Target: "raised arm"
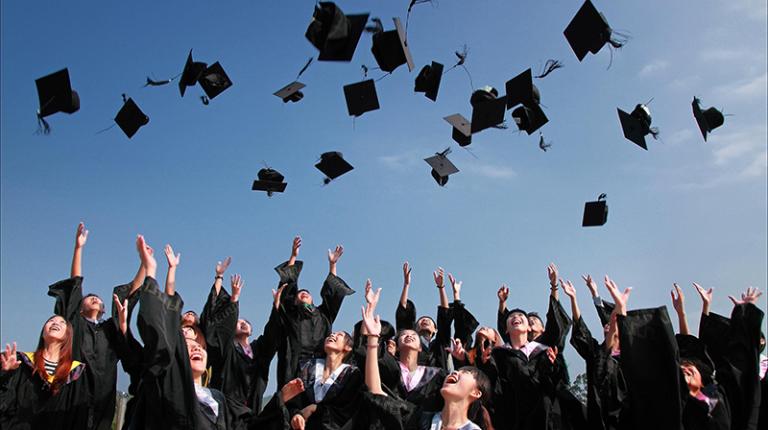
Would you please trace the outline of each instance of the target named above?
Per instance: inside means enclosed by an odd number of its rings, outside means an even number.
[[[176,269],[180,262],[180,253],[174,254],[173,249],[170,244],[167,244],[164,249],[164,253],[165,253],[168,264],[168,268],[165,285],[165,293],[170,296],[175,293],[175,279]]]
[[[365,383],[371,393],[377,395],[382,395],[386,396],[381,384],[378,361],[378,345],[380,340],[381,328],[381,323],[379,315],[373,315],[382,289],[378,289],[373,295],[371,300],[362,309],[363,323],[366,329],[367,334],[365,377]],[[370,280],[368,280],[366,285],[370,284]]]
[[[618,315],[626,316],[627,312],[627,302],[632,289],[631,287],[626,288],[624,292],[620,292],[616,284],[606,275],[605,278],[605,285],[615,302],[615,306],[610,317],[608,334],[606,336],[605,347],[609,350],[613,349],[616,338],[617,339],[619,331],[618,326]]]
[[[337,276],[336,266],[343,253],[343,247],[339,244],[334,251],[328,250],[329,273],[321,289],[322,304],[317,307],[319,311],[325,314],[331,324],[335,321],[342,304],[345,297],[356,292],[350,288],[343,279]]]
[[[675,282],[673,285],[674,289],[670,292],[673,306],[677,314],[679,323],[679,333],[683,335],[689,335],[690,333],[684,307],[684,297],[682,291],[678,285]]]
[[[337,277],[337,264],[342,255],[344,250],[342,245],[337,245],[335,249],[332,252],[329,248],[328,253],[329,273]]]
[[[701,298],[702,302],[702,315],[709,315],[711,302],[713,295],[713,288],[706,290],[698,284],[694,282],[693,285],[697,291]]]
[[[452,274],[449,274],[449,280],[452,286],[454,300],[452,304],[451,302],[449,315],[443,315],[446,320],[447,318],[449,325],[452,318],[454,326],[454,337],[460,339],[467,348],[471,345],[472,335],[479,325],[477,320],[460,300],[460,293],[462,286],[462,282],[455,279]],[[447,328],[442,328],[438,327],[438,337],[443,347],[449,346],[451,342],[450,333],[450,324]],[[439,335],[441,330],[448,331],[443,338]],[[438,312],[438,317],[445,313]]]
[[[216,296],[218,296],[221,290],[222,284],[223,284],[224,274],[231,263],[231,257],[228,256],[222,261],[217,262],[215,269],[215,278],[214,287]]]
[[[126,299],[121,303],[120,299],[118,298],[117,294],[113,294],[113,301],[116,311],[118,318],[118,327],[124,336],[126,334],[128,325],[128,300]]]
[[[497,292],[497,296],[499,300],[499,305],[497,315],[497,329],[501,337],[504,342],[509,342],[509,336],[507,332],[506,322],[508,309],[506,305],[509,295],[509,289],[506,284],[502,284]]]
[[[87,240],[88,232],[85,227],[83,222],[80,222],[77,228],[76,237],[71,267],[70,277],[82,277],[82,252]]]
[[[291,255],[288,261],[287,266],[291,266],[295,265],[299,252],[301,245],[301,237],[299,236],[295,236],[292,243],[292,248]]]
[[[550,286],[550,294],[555,300],[559,300],[558,291],[558,271],[557,267],[554,263],[550,263],[547,268],[547,272],[549,280]]]
[[[445,291],[444,278],[444,269],[439,266],[438,270],[433,272],[433,276],[437,289],[438,287],[440,302],[440,307],[449,308],[449,304],[447,294]]]
[[[591,275],[587,274],[581,276],[590,291],[594,305],[601,323],[603,325],[608,324],[610,320],[610,316],[613,310],[614,305],[606,302],[600,297],[597,288],[597,283],[592,279]]]
[[[564,293],[569,297],[571,304],[572,315],[572,319],[575,321],[581,318],[580,310],[577,302],[576,295],[576,291],[571,281],[566,281],[562,283]]]
[[[407,303],[409,290],[411,279],[411,268],[407,260],[403,265],[403,286],[400,297],[399,303],[402,308],[407,308]]]

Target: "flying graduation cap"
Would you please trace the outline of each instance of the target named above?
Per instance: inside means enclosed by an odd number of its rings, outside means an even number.
[[[470,98],[470,103],[472,106],[471,133],[474,134],[489,128],[498,126],[504,122],[505,108],[507,104],[507,97],[498,97],[498,92],[494,87],[487,86],[473,92]]]
[[[321,160],[314,166],[319,170],[326,175],[326,177],[323,182],[327,184],[342,175],[354,169],[352,165],[347,162],[343,157],[342,153],[337,151],[332,152],[326,152],[321,155]]]
[[[441,63],[432,61],[431,65],[425,65],[421,70],[415,80],[414,92],[422,92],[429,99],[436,102],[444,67]]]
[[[459,172],[459,169],[446,157],[451,151],[450,147],[445,149],[445,150],[425,159],[425,161],[432,167],[431,174],[439,186],[444,187],[449,180],[449,176]]]
[[[603,193],[599,195],[599,196],[597,201],[586,202],[585,205],[582,224],[583,227],[600,226],[604,225],[607,222],[608,210],[607,202],[604,200],[607,196]]]
[[[374,79],[369,79],[357,83],[345,85],[343,88],[349,115],[357,117],[367,112],[378,110],[380,107],[375,86]]]
[[[308,69],[314,58],[310,57],[309,59],[298,73],[295,81],[290,83],[274,93],[274,95],[282,99],[284,103],[293,102],[297,102],[304,98],[304,94],[300,90],[306,87],[306,85],[298,81],[299,77]]]
[[[347,62],[351,61],[368,18],[369,14],[347,15],[333,2],[320,2],[315,7],[314,14],[305,34],[305,36],[319,51],[318,61],[342,61]]]
[[[124,100],[124,104],[118,112],[114,119],[115,122],[122,130],[129,139],[133,137],[140,128],[149,123],[149,118],[138,106],[133,100],[132,98],[125,99],[125,95],[123,95]]]
[[[372,46],[371,50],[380,69],[385,72],[391,73],[398,67],[403,64],[407,64],[409,71],[413,70],[415,66],[409,49],[407,43],[405,33],[398,17],[393,18],[395,26],[395,30],[383,31],[376,31],[372,37]]]
[[[284,182],[284,176],[276,170],[268,167],[259,170],[257,175],[258,179],[253,181],[252,190],[255,191],[265,191],[270,198],[274,192],[284,192],[287,186],[287,182]]]
[[[707,141],[707,134],[724,124],[724,116],[722,112],[713,107],[710,107],[703,111],[700,106],[701,102],[699,98],[694,97],[692,104],[692,111],[705,142]]]
[[[464,115],[458,114],[452,114],[443,118],[452,126],[452,139],[462,147],[467,146],[471,144],[471,122],[462,116]]]
[[[519,130],[525,131],[529,136],[548,122],[548,119],[540,106],[540,93],[537,87],[533,82],[533,76],[530,68],[506,82],[506,109],[516,108],[512,111],[512,116]],[[539,75],[542,77],[546,75]]]
[[[659,133],[658,127],[651,127],[652,120],[649,108],[643,104],[638,104],[630,114],[622,110],[617,108],[618,115],[625,138],[631,141],[647,151],[645,136],[651,134],[656,139]]]
[[[232,82],[218,61],[217,62],[206,68],[198,78],[198,82],[206,94],[209,99],[213,99],[227,89],[233,85]]]
[[[564,35],[579,61],[582,61],[588,53],[597,54],[606,43],[615,48],[621,48],[626,42],[623,38],[612,30],[603,14],[597,10],[590,0],[586,0],[577,12],[564,31]]]
[[[39,100],[39,108],[37,115],[39,125],[45,134],[50,133],[50,127],[43,118],[54,114],[60,112],[71,114],[78,111],[80,107],[80,101],[78,93],[72,89],[68,69],[66,68],[40,78],[35,81]]]
[[[203,62],[194,62],[192,55],[192,49],[190,49],[187,59],[178,84],[181,96],[183,97],[187,87],[195,85],[207,68],[207,64]]]

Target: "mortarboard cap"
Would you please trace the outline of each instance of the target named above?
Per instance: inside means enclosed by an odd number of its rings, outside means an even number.
[[[504,122],[504,118],[506,110],[507,101],[505,96],[477,102],[473,108],[471,123],[471,134],[477,133],[485,129],[496,126]]]
[[[506,82],[507,109],[510,109],[519,104],[530,107],[531,106],[540,104],[540,94],[538,89],[533,82],[532,73],[530,68]]]
[[[206,68],[204,72],[200,75],[198,81],[205,92],[209,99],[213,99],[228,88],[233,84],[218,61],[210,66]]]
[[[192,50],[190,50],[179,82],[180,95],[183,97],[185,93],[186,87],[195,85],[207,67],[207,64],[202,62],[194,62],[192,56]]]
[[[601,226],[605,224],[607,220],[608,212],[607,202],[605,201],[606,195],[601,193],[597,201],[587,202],[585,204],[582,226],[584,227],[595,226]]]
[[[654,132],[650,126],[652,121],[649,110],[646,105],[638,104],[630,115],[620,109],[617,109],[622,129],[625,137],[642,148],[647,150],[645,138],[646,135]],[[654,133],[659,133],[656,129]]]
[[[597,10],[590,0],[586,0],[563,32],[568,42],[579,61],[583,60],[587,53],[597,54],[606,43],[610,43],[616,47],[622,46],[618,43],[611,40],[612,30],[608,24],[603,14]]]
[[[398,17],[393,19],[396,29],[388,31],[381,31],[374,34],[372,38],[372,46],[371,50],[381,70],[390,73],[403,64],[407,64],[409,71],[413,70],[415,66],[408,46],[403,28]]]
[[[448,182],[449,176],[459,172],[459,169],[446,157],[450,152],[450,148],[448,148],[442,152],[437,153],[433,156],[426,158],[425,160],[432,168],[431,175],[440,186],[444,186]]]
[[[698,98],[694,97],[692,104],[692,110],[697,123],[705,142],[707,141],[707,134],[724,124],[724,115],[720,111],[713,107],[707,109],[702,111],[700,104],[701,102]]]
[[[357,117],[367,112],[378,110],[380,107],[373,78],[356,83],[347,85],[343,87],[344,92],[349,115]]]
[[[444,66],[441,63],[433,62],[429,65],[425,65],[421,70],[415,81],[415,85],[414,92],[421,92],[425,93],[425,96],[435,102],[438,94],[438,93]]]
[[[274,95],[282,99],[284,103],[291,102],[297,102],[301,100],[304,95],[300,90],[306,87],[306,85],[298,81],[294,81],[274,93]]]
[[[512,116],[520,131],[525,131],[528,135],[532,134],[548,122],[548,119],[538,103],[530,106],[520,106],[513,110]]]
[[[60,112],[71,114],[79,110],[80,104],[79,94],[71,88],[69,73],[67,68],[63,69],[38,79],[35,82],[37,89],[40,106],[38,116],[41,118]]]
[[[471,122],[465,118],[460,114],[454,114],[443,118],[453,127],[452,136],[453,140],[457,142],[461,147],[471,144]]]
[[[307,29],[305,36],[319,51],[318,61],[343,61],[348,62],[352,60],[355,50],[368,18],[369,14],[345,15],[339,7],[332,2],[320,2],[315,8],[312,20]]]
[[[123,105],[114,119],[117,124],[123,131],[129,139],[133,137],[138,130],[149,122],[149,118],[138,106],[133,100],[132,98],[128,98]]]
[[[271,168],[261,168],[257,175],[258,179],[253,182],[252,190],[257,191],[266,191],[270,198],[274,192],[282,192],[286,189],[287,185],[284,181],[284,176],[277,171]]]
[[[321,160],[314,166],[327,176],[323,183],[328,183],[332,180],[354,169],[353,166],[344,159],[342,153],[334,151],[335,152],[326,152],[321,155]]]

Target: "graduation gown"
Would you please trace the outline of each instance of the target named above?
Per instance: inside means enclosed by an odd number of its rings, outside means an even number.
[[[396,396],[375,395],[367,391],[363,393],[359,411],[354,420],[348,423],[343,430],[430,430],[440,410],[436,411],[426,410]],[[475,430],[481,426],[471,421],[458,429],[462,430]]]
[[[87,364],[85,371],[88,375],[87,384],[93,399],[87,429],[106,430],[111,429],[116,404],[117,370],[118,360],[125,355],[126,342],[125,337],[119,329],[116,316],[97,323],[88,320],[81,315],[82,289],[83,277],[75,277],[57,282],[49,287],[48,295],[56,298],[54,313],[63,317],[73,326],[73,359]]]
[[[539,337],[534,340],[542,344],[552,347],[557,347],[560,352],[563,350],[572,321],[560,302],[550,295],[544,331]],[[509,343],[509,336],[507,332],[506,322],[510,311],[505,308],[503,312],[497,312],[497,329],[506,343]]]
[[[140,305],[137,324],[143,342],[141,380],[137,390],[136,403],[131,421],[131,429],[154,429],[163,430],[186,429],[215,429],[220,430],[241,428],[250,417],[250,410],[244,406],[230,400],[216,390],[211,390],[211,395],[218,404],[218,415],[214,415],[209,407],[199,401],[196,393],[185,340],[181,331],[180,319],[183,302],[179,295],[168,296],[159,290],[156,281],[148,276],[140,290]]]
[[[430,341],[420,336],[419,337],[422,344],[422,350],[419,354],[417,364],[447,369],[447,365],[448,355],[445,349],[450,346],[451,338],[451,326],[453,315],[451,308],[444,308],[438,305],[437,312],[437,332]],[[399,302],[396,311],[396,329],[398,333],[403,330],[407,329],[417,331],[416,322],[417,322],[415,305],[411,300],[407,300],[406,307],[402,307]]]
[[[619,357],[613,357],[611,351],[606,350],[603,344],[597,342],[592,336],[584,320],[580,318],[574,322],[571,344],[586,362],[587,386],[587,421],[590,429],[599,430],[614,430],[621,429],[622,418],[626,413],[625,408],[629,406],[626,402],[627,394],[627,389],[620,366]]]
[[[298,291],[297,280],[300,269],[297,265],[284,267],[290,274],[286,275],[288,286],[283,293],[276,326],[276,337],[279,341],[277,348],[278,359],[277,372],[277,383],[280,388],[288,381],[296,377],[300,367],[303,363],[314,358],[324,356],[324,339],[331,333],[333,324],[345,297],[355,292],[339,277],[329,273],[321,289],[322,304],[318,306],[306,306],[296,303],[296,296]],[[285,276],[281,274],[281,282]],[[283,267],[285,263],[276,269]]]
[[[353,331],[353,344],[352,359],[351,363],[358,367],[363,375],[365,374],[365,362],[367,351],[367,336],[362,334],[362,321],[358,321],[355,325]],[[390,355],[387,351],[387,341],[395,337],[395,329],[388,321],[381,320],[381,334],[379,338],[378,355],[380,369],[382,365],[381,361],[385,354]]]
[[[718,383],[724,388],[731,407],[731,428],[735,430],[748,429],[757,429],[761,399],[759,369],[759,340],[763,317],[763,312],[751,303],[734,306],[730,319],[711,312],[708,316],[702,314],[699,337],[706,345],[707,349],[715,364]]]
[[[441,368],[426,366],[422,377],[415,387],[409,391],[405,385],[403,380],[399,361],[393,356],[388,354],[379,360],[380,371],[380,375],[382,383],[389,391],[404,400],[428,410],[440,410],[443,405],[443,401],[440,390],[447,375],[446,370]]]
[[[57,395],[52,395],[50,388],[51,377],[44,379],[34,373],[33,353],[17,353],[17,358],[21,363],[20,367],[10,372],[0,371],[0,428],[11,430],[50,430],[87,429],[92,416],[92,408],[88,383],[84,376],[86,365],[78,361],[73,361],[66,384],[62,385]]]

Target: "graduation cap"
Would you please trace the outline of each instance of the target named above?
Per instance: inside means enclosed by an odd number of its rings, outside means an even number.
[[[140,128],[148,123],[149,119],[133,100],[132,98],[128,98],[124,103],[122,107],[118,112],[114,120],[130,140]]]
[[[313,17],[304,36],[320,51],[318,61],[343,61],[348,62],[352,60],[355,50],[368,18],[369,14],[345,15],[341,9],[332,2],[320,2],[315,7]]]
[[[491,87],[485,87],[482,89],[476,90],[470,98],[470,102],[473,107],[471,123],[471,134],[477,133],[488,128],[496,126],[504,122],[505,109],[507,104],[507,97],[498,97],[498,91]]]
[[[319,170],[326,175],[324,182],[326,184],[340,176],[354,169],[353,166],[344,159],[341,152],[333,151],[335,152],[326,152],[321,155],[321,161],[314,165]]]
[[[607,197],[604,193],[599,196],[597,201],[586,202],[585,205],[582,224],[583,227],[597,226],[601,226],[605,224],[607,220],[608,212],[607,202],[603,200]]]
[[[274,192],[284,192],[288,184],[284,182],[284,176],[277,171],[271,168],[261,168],[257,175],[258,179],[253,181],[252,190],[255,191],[265,191],[270,198]]]
[[[367,112],[378,110],[380,107],[373,78],[356,83],[343,86],[343,88],[349,115],[357,117]]]
[[[530,106],[520,106],[513,110],[512,117],[517,125],[519,130],[524,131],[529,135],[533,134],[536,131],[548,122],[548,119],[538,103]]]
[[[443,186],[448,182],[449,176],[459,172],[459,170],[446,156],[452,151],[448,148],[443,151],[425,159],[425,161],[432,167],[431,174],[439,186]]]
[[[638,104],[630,114],[627,113],[622,110],[617,108],[618,113],[622,129],[625,137],[647,151],[647,146],[645,140],[645,136],[649,134],[656,138],[659,132],[657,128],[651,127],[652,117],[651,119],[650,111],[646,105]]]
[[[507,109],[511,109],[519,104],[526,106],[531,106],[540,104],[540,94],[538,89],[533,82],[532,70],[529,68],[515,77],[506,82],[505,87],[506,87]]]
[[[282,99],[284,103],[291,102],[297,102],[301,100],[304,96],[300,90],[306,87],[306,85],[298,81],[294,81],[274,93],[274,95]]]
[[[430,65],[425,65],[421,70],[415,80],[415,85],[414,92],[421,92],[425,93],[425,96],[433,101],[436,101],[443,72],[444,66],[441,64],[433,61]]]
[[[193,61],[192,52],[191,48],[179,81],[179,88],[181,96],[183,97],[185,93],[186,87],[195,85],[207,68],[207,64],[203,62],[197,62]]]
[[[453,140],[463,147],[471,144],[471,122],[465,118],[460,114],[457,113],[443,118],[453,127],[452,132],[452,136]]]
[[[67,67],[58,71],[40,78],[35,81],[39,100],[39,109],[37,113],[39,127],[40,125],[44,133],[48,133],[51,129],[43,118],[58,112],[63,112],[71,114],[79,110],[80,106],[80,101],[78,93],[71,88],[70,78]]]
[[[371,50],[381,70],[390,73],[403,64],[407,64],[409,71],[413,70],[415,66],[409,49],[406,40],[405,33],[398,17],[393,19],[396,29],[388,31],[380,31],[375,33],[372,38],[372,46]]]
[[[707,141],[707,134],[724,124],[724,116],[722,112],[713,107],[707,109],[702,111],[700,104],[701,102],[698,98],[694,97],[692,105],[693,114],[703,137],[705,142]]]
[[[588,53],[597,54],[602,48],[607,43],[616,48],[620,48],[625,42],[612,37],[613,32],[603,14],[597,10],[590,0],[586,0],[577,12],[564,31],[564,35],[580,62]]]
[[[221,93],[233,85],[220,63],[217,62],[206,68],[200,76],[198,81],[209,99],[213,99]]]

